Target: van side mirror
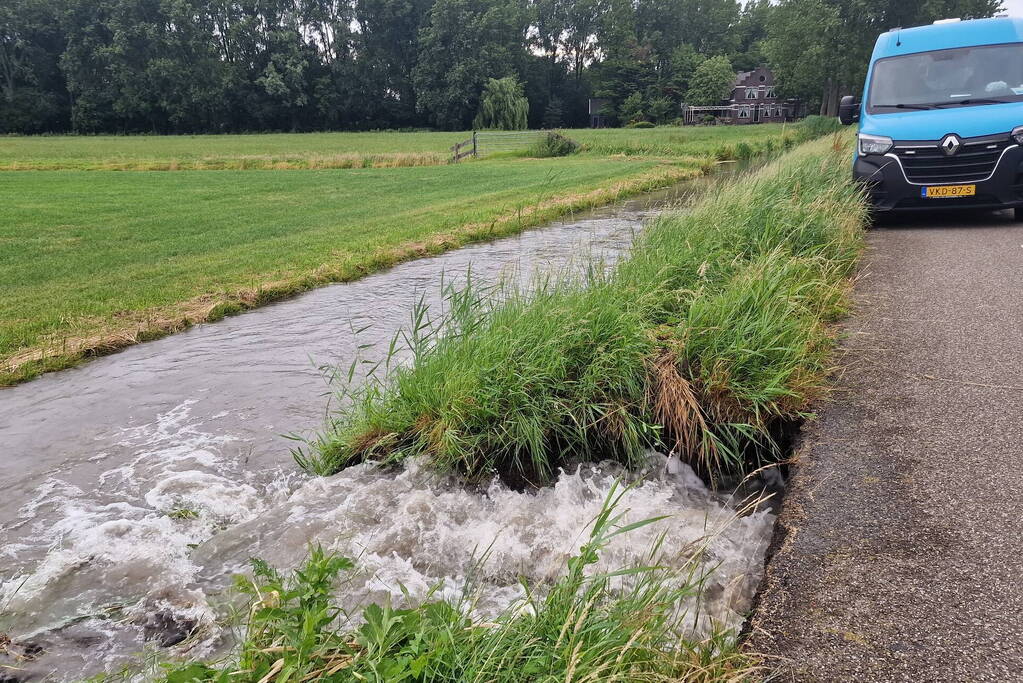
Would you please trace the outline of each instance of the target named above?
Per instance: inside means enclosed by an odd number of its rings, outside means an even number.
[[[859,121],[860,117],[860,101],[852,95],[848,95],[841,98],[839,109],[839,120],[844,125],[849,125]]]

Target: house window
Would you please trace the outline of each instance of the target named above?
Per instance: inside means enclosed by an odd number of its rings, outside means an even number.
[[[765,98],[771,98],[775,97],[775,88],[772,86],[770,86],[766,88],[765,93]]]
[[[745,99],[757,99],[758,95],[758,92],[756,88],[746,88],[745,95]]]
[[[741,106],[738,111],[738,118],[749,118],[751,113],[751,108],[748,106]]]

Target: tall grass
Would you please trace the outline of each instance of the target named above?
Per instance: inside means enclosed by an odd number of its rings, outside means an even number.
[[[859,191],[847,178],[848,140],[837,136],[803,146],[749,177],[716,191],[689,212],[666,216],[654,222],[637,242],[630,257],[611,270],[591,269],[585,278],[545,279],[526,291],[506,288],[496,294],[468,289],[448,296],[449,309],[434,322],[421,310],[406,341],[414,361],[395,365],[346,392],[325,433],[295,454],[301,466],[324,475],[364,460],[392,461],[423,454],[444,469],[483,479],[497,473],[513,484],[543,485],[570,461],[610,459],[630,465],[649,447],[676,452],[707,476],[746,470],[778,456],[778,426],[799,419],[824,388],[832,337],[827,324],[843,311],[848,278],[859,254],[865,210]]]
[[[349,560],[314,549],[305,565],[288,578],[258,560],[254,562],[253,578],[237,582],[249,599],[242,647],[236,656],[215,666],[197,663],[168,667],[165,679],[171,683],[191,681],[339,681],[481,683],[524,681],[745,681],[755,668],[750,658],[739,653],[730,634],[721,631],[704,640],[692,635],[682,604],[698,597],[706,570],[700,567],[701,547],[696,547],[681,570],[658,566],[659,544],[650,550],[649,564],[605,572],[594,571],[601,552],[615,537],[661,520],[650,519],[628,524],[618,509],[623,491],[613,487],[578,554],[568,558],[563,576],[548,587],[523,585],[525,595],[492,620],[482,621],[473,614],[473,589],[468,586],[460,602],[432,601],[405,609],[371,603],[353,614],[339,608],[332,597],[336,590],[345,591],[345,575],[355,566]]]
[[[663,126],[650,130],[629,128],[567,131],[566,134],[581,143],[581,151],[594,154],[609,155],[675,157],[708,157],[723,161],[745,160],[782,150],[839,130],[841,126],[836,118],[811,116],[799,122],[790,124],[760,124],[749,126]]]

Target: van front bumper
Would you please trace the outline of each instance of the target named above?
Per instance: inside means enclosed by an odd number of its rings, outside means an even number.
[[[944,209],[999,209],[1023,206],[1023,148],[1014,145],[1005,150],[990,176],[984,179],[963,181],[957,180],[952,184],[976,184],[976,195],[967,197],[943,198],[926,198],[922,196],[923,188],[947,183],[932,182],[926,183],[913,183],[907,179],[899,159],[894,154],[857,156],[853,167],[853,178],[864,185],[873,208],[878,212]]]

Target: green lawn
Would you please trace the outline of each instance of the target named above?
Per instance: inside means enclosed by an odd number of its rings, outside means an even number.
[[[445,163],[450,157],[450,146],[470,138],[472,132],[368,133],[344,132],[338,133],[169,136],[0,136],[0,170],[100,170],[255,169],[326,167],[330,168],[369,165],[421,165]],[[616,154],[696,157],[710,155],[723,146],[749,140],[780,139],[785,128],[780,124],[764,124],[753,127],[728,126],[683,128],[667,126],[650,129],[574,129],[563,131],[565,135],[583,144],[584,152],[601,155]]]
[[[533,225],[566,212],[705,173],[716,158],[731,158],[781,146],[781,126],[753,127],[569,132],[587,145],[585,153],[562,159],[505,158],[450,165],[324,170],[253,171],[237,170],[167,172],[70,170],[113,159],[200,159],[214,155],[313,155],[326,148],[353,153],[396,154],[443,149],[461,133],[360,133],[175,137],[0,137],[0,163],[47,160],[67,170],[0,171],[0,340],[0,385],[15,382],[93,354],[159,335],[331,281],[347,280],[399,261]]]
[[[0,136],[0,168],[93,169],[103,170],[104,166],[133,163],[178,163],[184,165],[204,160],[228,163],[246,160],[258,161],[268,159],[281,161],[349,155],[428,155],[442,160],[450,156],[449,150],[454,144],[465,140],[471,133],[448,132],[398,133],[391,132],[336,133],[166,136]]]

